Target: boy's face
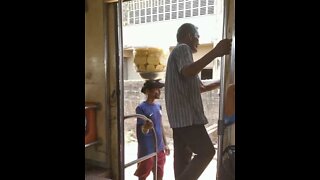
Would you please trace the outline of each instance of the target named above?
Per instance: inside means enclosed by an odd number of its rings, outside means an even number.
[[[146,92],[149,97],[150,98],[159,99],[160,98],[160,94],[161,94],[160,88],[153,88],[151,89],[147,89],[147,91]]]

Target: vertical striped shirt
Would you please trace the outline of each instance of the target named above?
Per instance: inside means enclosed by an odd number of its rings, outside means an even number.
[[[165,82],[165,100],[167,112],[168,117],[171,128],[177,128],[200,124],[207,124],[208,122],[205,116],[201,97],[200,86],[200,79],[197,75],[190,77],[186,77],[181,74],[183,67],[190,64],[194,62],[191,49],[188,45],[180,43],[172,51],[168,59],[166,71]]]

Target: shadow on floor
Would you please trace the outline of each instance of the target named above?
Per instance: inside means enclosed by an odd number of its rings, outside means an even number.
[[[98,167],[91,165],[85,164],[85,180],[112,180],[108,178],[104,178],[106,177],[106,173],[108,171],[104,168]]]

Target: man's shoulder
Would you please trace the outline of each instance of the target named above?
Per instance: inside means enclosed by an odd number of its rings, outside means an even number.
[[[177,46],[173,49],[175,50],[187,48],[191,48],[186,44],[184,43],[181,43],[177,44]]]

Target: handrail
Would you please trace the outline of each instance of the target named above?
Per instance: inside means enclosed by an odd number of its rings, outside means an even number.
[[[214,124],[206,128],[207,133],[210,134],[216,131],[217,131],[218,127],[218,125],[216,124]]]
[[[126,166],[124,166],[125,168],[137,163],[138,163],[150,158],[151,157],[155,156],[157,153],[155,152],[153,153],[152,153],[148,155],[142,157],[136,160],[130,162],[124,165]]]
[[[128,163],[124,164],[124,168],[126,168],[134,164],[141,162],[154,156],[155,156],[154,164],[153,177],[154,180],[157,180],[157,160],[158,162],[157,153],[158,151],[157,138],[153,123],[152,122],[150,119],[143,115],[139,114],[132,114],[134,115],[130,115],[124,116],[124,120],[130,118],[139,118],[145,121],[150,121],[152,124],[152,128],[151,128],[154,135],[154,142],[155,152],[152,153],[137,159],[137,160],[132,161]]]
[[[98,110],[98,108],[99,110],[101,106],[100,103],[96,102],[85,102],[85,109],[87,109],[94,108]]]
[[[85,144],[85,148],[86,148],[99,143],[98,141],[95,141],[87,144]]]
[[[85,109],[95,108],[99,107],[96,105],[89,105],[85,106]]]

